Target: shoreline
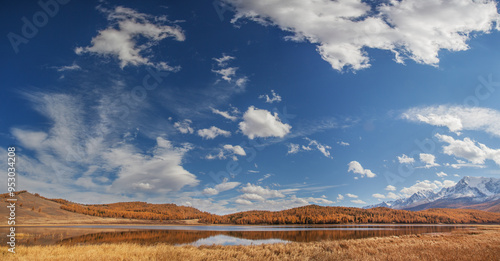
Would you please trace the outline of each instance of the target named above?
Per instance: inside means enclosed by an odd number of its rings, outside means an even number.
[[[131,243],[110,243],[98,245],[86,245],[64,246],[57,245],[41,246],[20,246],[16,248],[16,254],[9,253],[5,247],[0,247],[0,259],[6,260],[123,260],[124,256],[128,260],[248,260],[420,260],[496,260],[500,253],[500,226],[477,226],[476,230],[470,230],[454,231],[450,233],[424,234],[336,240],[304,243],[297,242],[243,246],[175,246],[163,244],[149,245],[142,245]]]
[[[483,226],[481,227],[490,226],[500,226],[500,223],[482,224],[473,223],[455,224],[449,224],[441,223],[437,224],[411,223],[364,223],[328,224],[281,224],[277,225],[263,224],[247,224],[243,225],[235,224],[218,224],[200,223],[194,224],[190,223],[180,224],[164,224],[160,223],[156,224],[152,223],[129,223],[124,223],[52,223],[42,224],[38,223],[17,225],[14,227],[82,227],[93,226],[97,227],[102,226],[138,226],[153,227],[163,226],[167,227],[180,226],[187,226],[191,227],[198,226],[223,226],[246,227],[301,227],[305,226],[310,227],[323,227],[327,226],[336,227],[341,227],[348,226],[346,227],[369,226]],[[6,225],[0,225],[0,228],[9,228],[12,226]]]

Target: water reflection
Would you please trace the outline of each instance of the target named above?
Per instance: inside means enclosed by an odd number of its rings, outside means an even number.
[[[412,234],[449,232],[453,230],[467,228],[463,226],[456,226],[436,225],[432,226],[412,225],[403,226],[395,225],[361,225],[347,226],[338,225],[334,226],[174,226],[162,226],[160,230],[148,226],[136,227],[119,226],[121,227],[103,226],[53,227],[19,227],[18,243],[25,245],[41,245],[54,244],[69,245],[115,243],[126,242],[147,245],[162,243],[177,245],[191,244],[196,245],[242,245],[272,243],[301,242],[347,239],[357,239],[362,238]]]
[[[243,239],[235,237],[223,235],[217,235],[206,238],[200,239],[196,241],[188,244],[196,246],[207,245],[257,245],[266,244],[283,243],[287,243],[291,241],[279,239],[255,239],[251,240],[247,239]],[[184,245],[186,244],[181,244]]]

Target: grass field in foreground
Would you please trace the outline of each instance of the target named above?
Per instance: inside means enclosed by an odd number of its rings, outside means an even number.
[[[500,226],[478,226],[477,229],[461,231],[445,234],[414,235],[323,242],[278,244],[254,246],[207,246],[201,247],[185,246],[179,247],[163,244],[152,246],[144,246],[133,244],[115,244],[68,246],[34,246],[30,247],[20,246],[16,248],[17,254],[8,253],[5,247],[0,248],[0,260],[62,260],[66,261],[77,260],[205,260],[363,260],[500,260]]]

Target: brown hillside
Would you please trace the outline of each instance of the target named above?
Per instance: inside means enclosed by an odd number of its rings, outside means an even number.
[[[314,205],[310,205],[276,212],[266,211],[250,211],[220,216],[213,215],[199,221],[216,224],[331,224],[354,223],[410,223],[435,224],[439,223],[454,224],[477,223],[500,223],[500,213],[494,213],[476,210],[462,209],[432,209],[420,211],[395,210],[387,208],[381,208],[365,209],[342,207],[325,207]]]
[[[28,225],[51,224],[112,224],[135,223],[151,223],[144,220],[117,218],[107,218],[99,217],[72,212],[62,209],[63,205],[62,203],[70,204],[69,201],[57,199],[55,200],[50,200],[41,196],[24,191],[16,193],[17,202],[16,205],[16,225]],[[0,194],[0,216],[3,220],[7,220],[9,213],[7,206],[9,203],[6,202],[7,194]],[[4,225],[8,225],[6,221]]]

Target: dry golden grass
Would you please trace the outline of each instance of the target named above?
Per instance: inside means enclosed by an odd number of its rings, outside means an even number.
[[[390,237],[332,241],[327,242],[278,244],[254,246],[213,246],[201,247],[185,246],[179,247],[162,244],[154,246],[144,246],[133,244],[115,244],[68,246],[35,246],[31,247],[19,246],[16,254],[9,253],[5,247],[0,248],[0,260],[62,260],[66,261],[79,260],[205,260],[329,260],[486,260],[500,260],[500,226],[479,226],[477,230],[453,232],[449,234],[394,236]]]

